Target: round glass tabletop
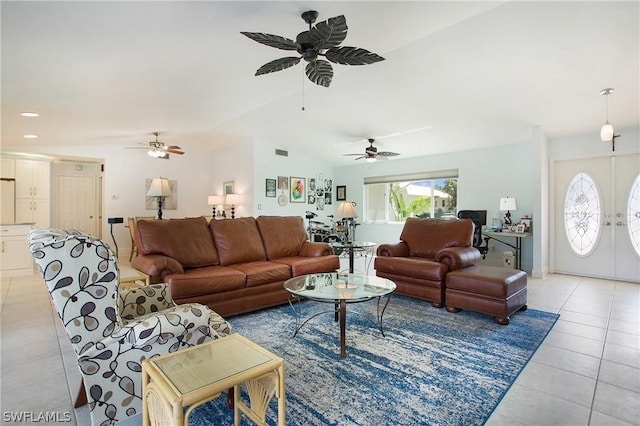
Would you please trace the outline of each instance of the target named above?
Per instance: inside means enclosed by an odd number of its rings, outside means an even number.
[[[339,300],[344,300],[348,303],[360,302],[374,298],[384,296],[394,291],[397,286],[391,281],[380,277],[358,274],[349,274],[324,273],[318,274],[304,275],[287,280],[284,284],[284,288],[294,295],[318,301],[327,302]]]

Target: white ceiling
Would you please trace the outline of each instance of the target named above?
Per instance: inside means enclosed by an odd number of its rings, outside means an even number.
[[[608,86],[616,89],[609,99],[609,119],[616,128],[639,126],[639,1],[616,2],[568,1],[543,2],[369,1],[303,1],[99,2],[2,2],[2,149],[26,144],[43,146],[107,144],[123,148],[152,140],[151,131],[161,131],[160,141],[189,150],[212,149],[242,140],[254,140],[290,150],[303,150],[337,165],[355,161],[341,154],[364,152],[365,138],[395,135],[378,140],[379,149],[400,152],[400,158],[530,141],[533,126],[541,126],[549,139],[576,134],[598,134],[605,117],[605,100],[598,92]],[[264,32],[293,38],[307,27],[299,15],[309,9],[319,10],[318,22],[344,13],[350,30],[343,45],[362,47],[386,57],[384,62],[365,66],[335,65],[331,88],[317,87],[303,76],[304,63],[280,72],[256,77],[254,73],[262,64],[291,53],[261,45],[241,35],[240,31]],[[38,111],[39,118],[20,117],[22,111]],[[145,155],[143,151],[123,150],[123,155]],[[29,132],[40,136],[35,141],[22,139]]]

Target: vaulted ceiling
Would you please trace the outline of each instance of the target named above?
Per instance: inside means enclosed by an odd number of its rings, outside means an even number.
[[[598,92],[608,86],[616,89],[609,99],[609,120],[618,128],[639,126],[639,14],[639,2],[521,1],[508,2],[382,1],[300,1],[35,2],[1,1],[2,28],[2,148],[30,145],[47,146],[108,144],[123,149],[123,155],[143,155],[144,151],[127,151],[123,148],[153,140],[152,132],[160,130],[160,139],[169,145],[179,145],[189,154],[190,148],[212,150],[243,140],[269,143],[283,149],[304,151],[337,165],[355,161],[342,154],[364,152],[367,137],[378,138],[378,149],[403,153],[400,158],[530,141],[533,127],[539,125],[550,140],[572,134],[592,134],[595,139],[605,118],[605,100]],[[264,32],[292,38],[307,28],[300,13],[311,9],[319,11],[318,21],[345,14],[349,30],[343,45],[363,47],[384,57],[386,61],[364,66],[334,65],[334,79],[329,89],[315,85],[305,78],[303,64],[272,74],[253,76],[260,65],[291,53],[261,45],[241,35],[240,31]],[[38,118],[21,117],[24,110],[40,113]],[[38,139],[24,140],[24,134],[38,134]]]

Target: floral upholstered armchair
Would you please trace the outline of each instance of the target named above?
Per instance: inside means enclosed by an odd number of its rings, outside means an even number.
[[[175,305],[166,284],[157,284],[146,287],[119,289],[119,271],[117,261],[109,247],[100,240],[79,231],[36,227],[29,235],[30,249],[78,358],[78,363],[85,386],[93,426],[109,425],[140,412],[142,392],[141,366],[143,360],[216,339],[230,332],[229,323],[205,306],[197,304]]]

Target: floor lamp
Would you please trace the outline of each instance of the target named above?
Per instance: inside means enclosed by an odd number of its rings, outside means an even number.
[[[148,192],[146,196],[157,197],[158,206],[158,210],[157,215],[159,220],[163,219],[162,218],[162,208],[163,202],[165,197],[170,195],[171,191],[168,179],[159,177],[161,178],[153,178]]]

